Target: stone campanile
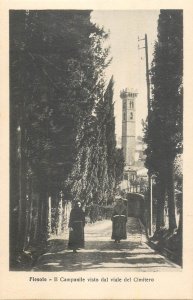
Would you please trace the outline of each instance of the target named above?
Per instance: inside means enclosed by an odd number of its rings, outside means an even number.
[[[126,166],[130,166],[134,165],[135,161],[136,140],[136,123],[135,119],[136,109],[136,98],[138,93],[135,91],[127,89],[125,89],[121,91],[120,96],[122,100],[122,144],[123,150]]]

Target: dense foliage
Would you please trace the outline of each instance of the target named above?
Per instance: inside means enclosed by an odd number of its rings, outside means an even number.
[[[114,118],[113,93],[113,79],[111,79],[104,94],[98,102],[96,103],[95,114],[91,116],[79,131],[77,138],[78,139],[77,148],[77,158],[69,178],[69,184],[73,193],[74,199],[78,199],[87,204],[93,202],[102,204],[106,204],[111,199],[116,187],[116,175],[115,171],[116,157],[115,125]]]
[[[113,79],[109,83],[105,92],[104,71],[110,62],[108,49],[102,45],[108,36],[104,30],[91,23],[90,18],[91,11],[53,11],[10,11],[10,141],[11,145],[10,165],[11,169],[10,188],[10,249],[12,254],[17,256],[23,250],[39,241],[44,241],[47,237],[48,213],[48,199],[50,199],[52,207],[57,207],[61,213],[67,200],[74,200],[78,199],[87,204],[93,201],[97,203],[106,203],[111,197],[117,182],[115,170],[116,151],[113,97]]]
[[[158,22],[158,39],[155,44],[154,57],[151,70],[152,96],[151,110],[149,117],[148,127],[146,128],[145,139],[147,146],[146,154],[147,154],[146,164],[151,175],[156,175],[156,182],[158,187],[157,220],[157,230],[165,226],[164,219],[164,206],[167,198],[169,213],[169,228],[172,232],[176,228],[175,209],[174,181],[175,179],[174,174],[175,160],[178,155],[182,153],[182,138],[183,130],[182,126],[183,106],[183,91],[182,87],[183,73],[183,16],[181,10],[161,10]]]

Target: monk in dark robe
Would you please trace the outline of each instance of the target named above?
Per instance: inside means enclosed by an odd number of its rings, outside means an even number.
[[[127,217],[127,209],[123,202],[122,198],[120,196],[116,196],[117,200],[115,207],[114,207],[111,220],[112,220],[112,236],[111,238],[115,240],[115,243],[120,243],[121,238],[122,239],[126,239],[127,237],[126,227]]]
[[[68,228],[69,226],[69,237],[68,248],[73,250],[74,253],[78,252],[77,251],[77,249],[84,248],[84,234],[85,218],[85,214],[81,207],[81,203],[78,201],[75,205],[75,207],[71,210],[69,222]]]

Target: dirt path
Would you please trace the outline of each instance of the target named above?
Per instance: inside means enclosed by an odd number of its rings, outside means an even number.
[[[67,234],[60,239],[53,239],[49,241],[49,245],[48,252],[43,255],[38,261],[32,271],[98,271],[96,272],[103,271],[132,271],[152,272],[161,271],[180,271],[181,268],[153,250],[146,244],[146,239],[139,222],[138,219],[133,218],[129,218],[127,224],[127,229],[128,235],[127,240],[121,241],[121,244],[116,244],[111,239],[111,235],[112,225],[110,220],[105,220],[86,225],[85,230],[85,249],[81,249],[75,254],[71,251],[67,249]]]

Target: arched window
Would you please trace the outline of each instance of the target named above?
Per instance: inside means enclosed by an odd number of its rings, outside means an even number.
[[[130,116],[131,121],[133,118],[133,113],[131,111]]]

